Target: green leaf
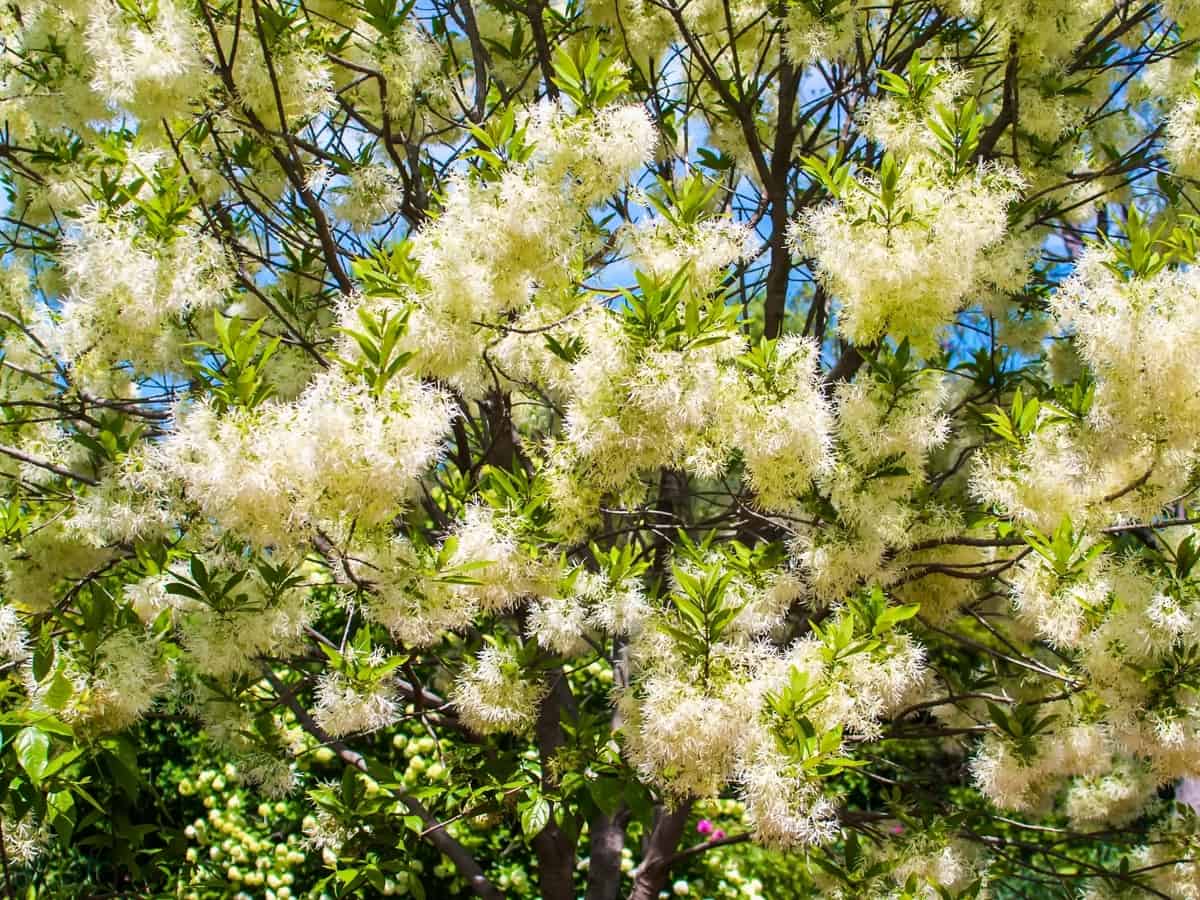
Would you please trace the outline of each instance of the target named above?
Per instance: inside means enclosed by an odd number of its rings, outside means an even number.
[[[57,791],[50,793],[47,797],[47,817],[63,841],[69,841],[74,831],[77,818],[74,800],[69,791]]]
[[[33,725],[47,733],[67,737],[73,736],[73,730],[70,726],[49,714],[30,710],[20,710],[0,715],[0,725]]]
[[[883,635],[899,623],[915,617],[920,609],[920,604],[913,604],[897,607],[889,607],[879,616],[873,629],[873,635]]]
[[[114,778],[123,791],[130,797],[136,797],[140,791],[141,775],[138,767],[136,747],[129,738],[122,736],[105,739],[102,744],[106,752],[103,758]]]
[[[521,812],[521,825],[522,831],[527,837],[532,838],[542,831],[550,821],[551,807],[549,801],[540,797],[527,805]]]
[[[64,751],[52,759],[46,768],[43,777],[48,778],[58,773],[77,760],[85,753],[86,747],[77,747],[72,749]]]
[[[612,816],[620,808],[623,797],[623,784],[621,779],[613,776],[602,776],[587,783],[588,793],[595,804],[605,815]]]
[[[45,705],[52,710],[60,710],[70,699],[73,693],[73,686],[71,682],[65,675],[60,667],[55,673],[48,688],[42,698]]]
[[[40,729],[31,726],[21,729],[13,743],[18,762],[34,783],[40,782],[48,766],[50,740],[48,735]]]

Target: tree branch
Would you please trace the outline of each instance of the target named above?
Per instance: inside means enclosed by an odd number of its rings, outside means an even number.
[[[443,828],[439,827],[438,819],[419,801],[400,788],[396,792],[402,804],[412,813],[420,818],[424,827],[422,835],[430,844],[450,859],[475,895],[486,900],[502,900],[502,895],[485,876],[482,869],[468,851]],[[347,746],[344,742],[331,737],[299,702],[294,693],[286,688],[269,666],[263,665],[263,671],[279,698],[292,712],[303,729],[318,741],[334,750],[345,764],[367,774],[369,767],[363,755]]]
[[[628,900],[657,900],[659,892],[665,884],[674,858],[676,848],[681,838],[692,808],[692,801],[682,801],[674,810],[661,809],[649,838],[644,856],[634,875],[634,884]]]

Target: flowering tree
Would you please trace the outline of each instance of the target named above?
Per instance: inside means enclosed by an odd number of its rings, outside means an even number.
[[[316,889],[354,897],[372,892],[432,848],[452,868],[440,891],[499,898],[501,853],[468,848],[463,824],[487,816],[533,858],[542,898],[657,898],[688,859],[747,840],[805,859],[796,890],[843,897],[1198,896],[1197,821],[1173,797],[1179,779],[1200,775],[1200,542],[1192,532],[1200,477],[1200,226],[1200,7],[1192,0],[563,0],[7,0],[3,23],[0,446],[3,480],[0,630],[0,859],[9,895],[39,850],[50,856],[106,823],[93,794],[107,771],[137,774],[137,730],[148,715],[177,714],[225,749],[265,796],[307,790],[310,841],[331,869]],[[444,743],[446,780],[401,778],[390,734],[414,722]],[[320,745],[340,756],[346,775],[328,785],[298,777],[295,761]],[[741,825],[720,835],[699,815],[714,798],[737,799]]]

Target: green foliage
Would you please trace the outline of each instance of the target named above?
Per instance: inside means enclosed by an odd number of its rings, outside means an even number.
[[[629,89],[629,81],[616,66],[614,58],[602,55],[599,41],[594,38],[572,50],[566,46],[559,48],[554,57],[554,82],[560,91],[572,99],[580,109],[597,109],[614,101]]]
[[[384,35],[391,35],[401,29],[408,20],[411,12],[415,6],[415,0],[406,0],[402,3],[395,0],[363,0],[361,7],[363,21]]]
[[[1069,393],[1063,393],[1064,404],[1060,405],[1041,402],[1035,395],[1026,399],[1020,387],[1014,393],[1010,412],[997,406],[992,412],[983,414],[987,428],[1011,444],[1020,447],[1027,443],[1031,436],[1037,432],[1049,427],[1078,423],[1085,417],[1094,397],[1094,384],[1087,382],[1076,382]]]
[[[912,221],[913,215],[912,209],[901,203],[901,186],[906,166],[906,160],[898,160],[892,152],[888,151],[883,156],[876,174],[878,179],[874,184],[867,182],[859,182],[859,188],[869,195],[873,201],[869,206],[864,221],[883,227],[888,234],[889,242],[891,231]]]
[[[708,540],[695,544],[681,531],[679,536],[686,552],[687,565],[673,565],[672,571],[678,590],[671,592],[670,599],[677,616],[672,620],[663,620],[659,626],[675,640],[688,656],[699,660],[702,683],[707,685],[710,679],[713,650],[743,606],[728,596],[727,590],[733,578],[733,573],[713,561],[705,559]],[[700,571],[688,571],[695,566]]]
[[[779,751],[795,765],[797,777],[828,778],[845,770],[863,766],[866,762],[841,755],[843,733],[840,725],[821,733],[807,714],[827,698],[829,689],[811,683],[807,673],[793,667],[790,672],[788,683],[779,691],[768,695],[766,699],[771,717],[771,726]]]
[[[922,60],[919,53],[915,53],[910,56],[903,75],[882,68],[879,73],[879,87],[914,110],[923,110],[936,88],[946,77],[945,72],[940,69],[935,62]]]
[[[983,114],[979,112],[973,98],[969,98],[959,107],[952,109],[938,103],[935,115],[928,118],[927,124],[937,140],[940,153],[945,160],[950,173],[953,177],[968,168],[977,155],[981,133],[985,120]]]
[[[1028,529],[1023,536],[1027,545],[1046,562],[1059,579],[1069,580],[1080,575],[1088,564],[1105,550],[1104,543],[1090,541],[1085,533],[1076,531],[1069,516],[1064,516],[1052,535],[1048,536],[1035,529]]]
[[[1169,267],[1193,263],[1197,259],[1195,217],[1186,217],[1177,223],[1164,216],[1152,224],[1132,203],[1126,209],[1124,241],[1107,240],[1106,244],[1113,258],[1104,262],[1105,266],[1123,280],[1146,279]]]
[[[647,199],[658,215],[677,228],[684,229],[695,225],[712,215],[713,202],[723,188],[719,181],[709,181],[696,172],[686,178],[678,188],[671,181],[658,177],[656,181],[658,190],[646,193]]]
[[[713,301],[707,301],[690,291],[690,270],[685,266],[668,279],[657,279],[640,272],[636,273],[639,292],[622,291],[626,304],[622,312],[624,329],[637,347],[657,346],[680,352],[697,349],[724,341],[736,327],[739,308]]]
[[[687,4],[471,3],[116,0],[114,6],[11,4],[1,76],[15,105],[0,132],[0,377],[5,485],[0,507],[0,817],[6,835],[47,844],[39,859],[4,862],[0,892],[14,897],[461,898],[481,889],[453,859],[474,858],[498,895],[520,899],[662,893],[718,900],[838,896],[901,899],[1151,894],[1196,851],[1197,819],[1160,796],[1114,827],[1077,823],[1076,772],[1037,772],[1038,806],[999,810],[977,770],[995,744],[1036,766],[1060,728],[1096,728],[1121,763],[1172,779],[1187,767],[1145,735],[1196,713],[1200,542],[1181,533],[1198,513],[1187,396],[1144,410],[1116,408],[1117,387],[1174,388],[1146,376],[1161,363],[1184,380],[1189,316],[1163,313],[1197,261],[1196,181],[1175,141],[1175,77],[1196,46],[1179,1],[1103,18],[1026,2],[1014,27],[964,5],[787,0],[764,11]],[[1167,352],[1108,371],[1083,322],[1093,302],[1058,290],[1094,233],[1115,280],[1096,301],[1180,334]],[[983,481],[1033,481],[1053,438],[1067,478],[1154,458],[1141,482],[1042,533],[1060,510],[1008,510]],[[646,748],[674,744],[635,708],[658,686],[747,717],[713,738],[712,797],[680,797],[679,770],[702,751],[678,725],[680,757],[664,762]],[[429,449],[395,480],[372,478],[369,439],[295,448],[313,432],[284,421],[316,388],[389,436],[426,433]],[[330,725],[330,687],[372,692],[394,716],[365,734]],[[906,870],[943,846],[990,855],[952,888]],[[100,698],[141,687],[142,654],[172,676],[116,729]],[[1086,623],[1088,643],[1045,633],[1028,580]],[[614,884],[594,891],[592,841],[606,822],[620,824]],[[240,430],[245,456],[205,449],[223,432],[187,433],[193,403]],[[522,731],[483,727],[508,699],[523,688]],[[132,258],[87,256],[95,224]],[[799,851],[757,847],[774,814]],[[686,806],[678,842],[652,849],[656,828]],[[195,296],[177,273],[191,247],[202,265]],[[750,808],[756,775],[787,802]],[[794,823],[827,811],[819,846]],[[813,239],[848,230],[844,254]],[[558,862],[566,883],[553,891],[545,867]],[[811,787],[820,807],[791,803]]]
[[[1020,758],[1031,762],[1038,752],[1037,736],[1050,731],[1052,725],[1062,717],[1057,713],[1046,714],[1039,706],[1020,704],[1007,708],[988,700],[987,706],[991,719],[997,730],[1007,738]]]
[[[99,469],[103,464],[117,462],[135,446],[144,435],[146,430],[143,425],[132,423],[126,418],[115,412],[99,414],[94,430],[76,430],[71,435],[71,440],[87,450],[90,463],[94,469]]]
[[[468,152],[468,156],[478,162],[475,170],[479,177],[486,181],[497,181],[509,167],[525,163],[531,156],[535,148],[527,142],[525,126],[517,127],[514,108],[510,106],[505,109],[501,115],[491,117],[484,126],[471,125],[470,131],[479,145]]]
[[[234,407],[253,409],[273,395],[274,389],[267,377],[266,370],[268,364],[279,348],[282,338],[277,336],[264,340],[261,331],[268,319],[260,319],[245,327],[242,319],[225,317],[219,312],[214,312],[213,324],[218,340],[213,344],[198,342],[192,345],[200,351],[200,358],[191,362],[193,371],[221,411]]]
[[[360,358],[340,361],[346,369],[367,383],[374,397],[381,398],[389,382],[401,372],[414,355],[412,351],[401,350],[398,345],[407,332],[410,308],[405,307],[397,311],[384,310],[375,315],[362,307],[358,307],[358,317],[363,329],[341,328],[341,332],[353,340],[362,354]]]
[[[385,248],[374,248],[371,254],[355,261],[353,265],[354,275],[369,296],[387,299],[404,299],[413,285],[418,283],[419,266],[412,254],[412,243],[405,240],[396,242]]]
[[[848,160],[840,159],[836,155],[826,160],[813,156],[805,157],[802,162],[802,170],[831,196],[836,199],[844,197],[854,183],[854,165]]]

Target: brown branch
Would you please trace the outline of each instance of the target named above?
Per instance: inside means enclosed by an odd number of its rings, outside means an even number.
[[[736,835],[731,835],[716,839],[712,839],[697,844],[676,853],[670,860],[670,864],[673,865],[713,849],[724,846],[733,845],[749,841],[752,836],[750,832],[744,832]]]
[[[553,806],[547,824],[533,838],[532,843],[538,862],[538,878],[543,900],[571,900],[575,897],[574,882],[574,867],[578,834],[557,823]],[[560,670],[551,674],[553,684],[540,705],[535,730],[541,764],[543,792],[555,790],[558,780],[555,771],[555,757],[566,741],[562,725],[562,715],[574,706],[574,701],[564,673]]]
[[[793,148],[799,131],[793,113],[800,82],[800,73],[789,61],[781,64],[779,76],[778,121],[775,141],[772,151],[770,181],[763,185],[770,202],[771,233],[770,238],[770,262],[766,280],[766,293],[764,301],[764,338],[776,339],[781,333],[786,312],[787,295],[791,271],[791,254],[787,244],[787,234],[789,226],[788,191],[788,176],[791,169]]]
[[[857,348],[852,345],[846,345],[841,356],[833,367],[824,377],[822,385],[828,394],[837,383],[851,380],[864,363],[865,359]]]
[[[78,473],[44,460],[35,457],[6,445],[0,445],[0,453],[20,461],[83,484],[94,486],[99,483],[97,479]]]
[[[634,884],[627,900],[657,900],[658,894],[665,884],[674,858],[675,852],[691,812],[692,800],[683,801],[674,809],[660,808],[641,863],[634,871]]]
[[[1119,490],[1104,497],[1103,502],[1113,502],[1143,486],[1150,478],[1154,470],[1155,466],[1152,464],[1143,475],[1127,486]]]

